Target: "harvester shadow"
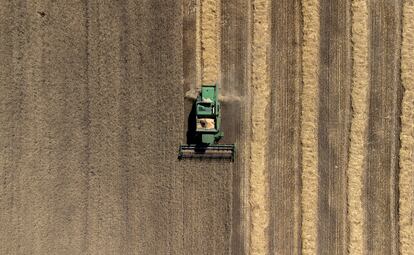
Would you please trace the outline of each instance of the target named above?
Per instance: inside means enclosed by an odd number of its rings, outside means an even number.
[[[187,139],[187,144],[200,144],[201,142],[201,137],[198,136],[196,132],[196,101],[193,101],[190,113],[189,114],[187,121],[187,128],[188,128],[186,137]]]

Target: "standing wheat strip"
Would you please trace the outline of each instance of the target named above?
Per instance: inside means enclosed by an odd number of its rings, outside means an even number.
[[[201,42],[201,79],[203,84],[210,84],[214,83],[219,80],[220,60],[220,0],[201,0],[200,26],[201,26],[200,32]]]
[[[399,218],[400,226],[400,254],[405,255],[414,254],[414,1],[410,0],[405,0],[403,7],[403,31],[401,55],[401,61],[402,81],[404,88],[404,93],[402,103],[402,109],[401,124],[402,128],[400,138],[401,142],[400,157],[400,178],[399,182],[400,202]]]
[[[303,246],[302,248],[303,254],[317,254],[317,225],[318,219],[317,215],[318,173],[318,152],[317,131],[318,107],[319,59],[320,31],[319,0],[303,0],[302,4],[303,20],[303,51],[302,58],[303,82],[302,105],[302,126],[301,130],[302,150],[302,165],[303,169],[302,176],[302,232]]]
[[[269,108],[270,96],[270,83],[268,59],[268,51],[270,43],[270,0],[254,0],[253,18],[252,58],[252,91],[252,127],[251,146],[250,177],[250,199],[251,213],[250,254],[267,254],[269,250],[269,235],[267,230],[269,223],[269,191],[267,161],[267,150],[268,130],[269,126],[267,113]]]
[[[353,53],[352,101],[352,106],[353,112],[351,128],[351,138],[348,177],[348,205],[350,238],[349,245],[349,250],[350,254],[360,254],[364,251],[363,232],[364,213],[362,203],[363,175],[365,167],[366,153],[366,135],[368,123],[368,111],[369,73],[369,67],[368,44],[369,40],[368,29],[368,8],[366,0],[353,0],[352,5],[352,31]]]

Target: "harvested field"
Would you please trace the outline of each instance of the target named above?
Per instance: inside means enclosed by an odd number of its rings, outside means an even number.
[[[180,0],[106,1],[0,0],[0,254],[403,254],[414,254],[414,2],[410,0],[379,1],[367,0]],[[178,145],[186,142],[189,115],[196,90],[204,83],[216,82],[220,84],[223,115],[224,143],[236,143],[237,153],[235,161],[177,159]]]

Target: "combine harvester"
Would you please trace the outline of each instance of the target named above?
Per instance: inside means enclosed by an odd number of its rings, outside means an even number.
[[[192,109],[189,120],[189,124],[187,138],[189,144],[184,145],[180,145],[178,159],[193,158],[200,158],[229,159],[234,160],[235,154],[235,144],[218,144],[219,141],[224,135],[221,129],[221,114],[220,103],[218,99],[218,88],[216,84],[211,85],[202,85],[201,91],[197,97]]]

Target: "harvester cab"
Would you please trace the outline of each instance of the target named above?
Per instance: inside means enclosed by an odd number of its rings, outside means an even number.
[[[191,158],[221,158],[234,160],[235,148],[234,144],[218,144],[219,141],[224,135],[221,129],[221,107],[218,98],[218,87],[215,83],[211,85],[202,85],[201,90],[194,103],[192,118],[190,115],[190,121],[195,123],[189,123],[190,144],[180,145],[178,159]],[[190,127],[191,124],[194,128]]]

